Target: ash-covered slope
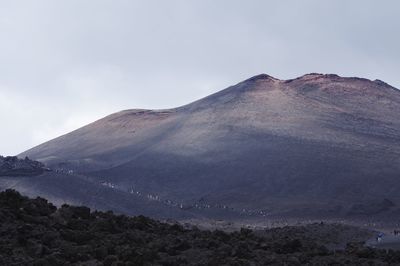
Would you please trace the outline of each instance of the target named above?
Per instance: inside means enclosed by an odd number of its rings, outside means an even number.
[[[292,80],[279,80],[264,74],[249,79],[203,99],[179,108],[167,110],[128,110],[113,114],[80,129],[36,147],[22,154],[41,161],[54,168],[70,169],[115,184],[121,190],[134,190],[153,194],[161,198],[182,202],[190,206],[205,204],[260,211],[270,214],[298,216],[363,214],[370,215],[385,212],[386,217],[398,216],[397,205],[400,201],[400,92],[383,82],[357,78],[345,78],[334,75],[309,74]]]

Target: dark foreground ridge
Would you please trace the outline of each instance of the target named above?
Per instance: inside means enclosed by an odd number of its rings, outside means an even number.
[[[105,212],[91,211],[86,207],[75,207],[64,205],[58,209],[44,198],[28,199],[12,189],[0,193],[0,265],[305,265],[329,265],[333,264],[368,265],[382,265],[400,263],[400,252],[391,251],[387,252],[364,247],[359,244],[348,244],[345,250],[333,252],[315,241],[306,237],[300,237],[304,227],[281,228],[273,229],[258,233],[245,229],[231,233],[220,231],[203,231],[194,227],[189,229],[177,224],[166,224],[142,216],[132,217]]]
[[[29,159],[28,157],[21,159],[15,156],[5,156],[7,157],[0,156],[0,176],[26,176],[28,175],[33,176],[42,174],[46,169],[43,163]]]

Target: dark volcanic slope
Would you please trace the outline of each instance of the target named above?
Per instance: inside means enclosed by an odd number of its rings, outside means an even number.
[[[266,210],[270,213],[287,213],[293,215],[331,214],[335,216],[346,214],[376,214],[385,211],[395,215],[400,199],[400,91],[382,82],[356,78],[345,78],[334,75],[309,74],[293,80],[278,80],[266,75],[259,75],[203,99],[179,108],[168,110],[128,110],[113,114],[80,129],[36,147],[22,154],[44,162],[50,166],[74,170],[117,185],[120,190],[133,189],[154,194],[166,199],[176,200],[188,203],[204,202],[248,209]]]

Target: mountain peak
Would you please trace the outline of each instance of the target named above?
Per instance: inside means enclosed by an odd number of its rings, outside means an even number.
[[[257,219],[265,219],[264,212],[275,217],[311,218],[316,216],[340,218],[355,215],[353,210],[362,208],[365,215],[380,215],[377,221],[389,213],[396,213],[396,219],[400,218],[400,197],[396,187],[400,187],[399,173],[400,169],[400,91],[385,89],[379,81],[328,74],[311,73],[290,81],[277,79],[265,74],[258,75],[187,105],[169,110],[131,110],[115,114],[34,148],[22,154],[36,160],[40,160],[61,173],[47,172],[40,176],[13,181],[0,178],[0,187],[11,187],[33,193],[41,192],[41,196],[50,196],[61,200],[65,198],[81,202],[93,199],[92,207],[107,206],[111,199],[113,209],[122,213],[133,213],[144,210],[149,213],[156,213],[161,209],[158,205],[167,202],[168,206],[167,212],[177,209],[171,218],[193,215],[197,217],[244,217],[242,210],[258,211]],[[156,205],[143,205],[146,195],[157,198],[151,202]],[[79,175],[68,175],[69,170],[88,177],[87,181]],[[390,199],[381,208],[383,199]],[[208,206],[226,206],[220,209]],[[82,185],[87,186],[87,190],[80,189]],[[369,208],[359,206],[379,206]],[[391,207],[390,201],[397,206]],[[207,208],[202,207],[205,201]]]
[[[262,74],[257,75],[245,80],[244,82],[252,82],[261,80],[272,81],[279,81],[279,79],[273,77],[267,74],[262,73]]]
[[[310,80],[323,78],[328,79],[333,79],[342,78],[338,75],[334,74],[330,74],[314,73],[308,73],[310,74],[306,74],[295,79],[293,80]]]

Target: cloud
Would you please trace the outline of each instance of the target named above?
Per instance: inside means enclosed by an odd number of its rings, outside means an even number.
[[[0,154],[15,154],[113,112],[130,108],[167,108],[183,105],[259,73],[267,73],[281,79],[292,78],[310,72],[335,73],[346,76],[358,76],[374,79],[378,78],[400,88],[398,73],[400,58],[400,38],[396,31],[400,26],[400,19],[396,12],[400,7],[399,1],[389,0],[384,2],[355,0],[321,1],[316,0],[248,1],[227,0],[217,1],[205,0],[137,1],[119,0],[55,1],[47,0],[29,1],[17,0],[0,2],[0,106],[2,127],[0,138],[8,140],[0,142]]]

